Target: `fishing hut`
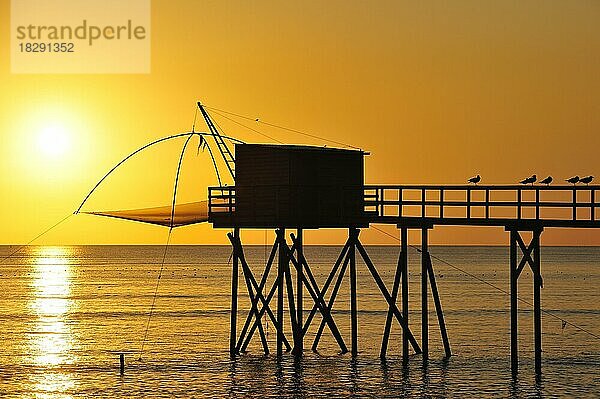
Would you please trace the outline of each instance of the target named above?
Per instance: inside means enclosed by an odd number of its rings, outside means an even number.
[[[439,225],[503,227],[508,233],[510,250],[510,327],[511,367],[514,373],[518,370],[518,282],[523,270],[529,266],[533,276],[533,315],[535,371],[541,373],[541,290],[543,283],[541,268],[541,234],[547,228],[600,228],[598,185],[366,185],[364,181],[364,161],[367,154],[361,150],[291,145],[249,144],[228,136],[221,135],[204,106],[197,104],[210,132],[202,133],[192,131],[159,139],[133,152],[107,173],[85,198],[76,213],[101,183],[121,164],[144,149],[167,140],[185,138],[177,171],[171,206],[121,211],[87,212],[94,214],[162,225],[170,228],[209,221],[216,228],[231,229],[228,238],[232,246],[231,317],[229,351],[233,355],[245,352],[251,340],[258,335],[265,353],[270,353],[264,324],[269,319],[276,330],[276,354],[282,356],[284,349],[301,356],[309,327],[318,319],[319,325],[311,347],[315,351],[326,328],[333,335],[342,353],[358,354],[357,266],[360,261],[365,265],[387,303],[387,316],[383,331],[380,356],[386,357],[391,328],[394,321],[402,328],[402,351],[404,360],[408,359],[410,349],[421,354],[425,363],[429,355],[429,301],[431,293],[446,357],[452,355],[428,244],[429,231]],[[201,146],[207,146],[220,186],[208,187],[208,200],[184,204],[176,204],[177,183],[186,146],[197,135]],[[400,252],[392,286],[387,287],[360,239],[360,231],[372,224],[395,225],[399,230]],[[347,229],[347,238],[325,281],[318,282],[303,251],[305,230],[324,228]],[[419,344],[408,324],[408,233],[410,229],[420,231],[421,327]],[[274,229],[275,239],[259,280],[246,259],[240,233],[241,229]],[[331,312],[344,278],[349,280],[350,310],[350,343],[349,348]],[[243,322],[238,325],[238,300],[240,274],[250,301],[250,309]],[[215,154],[226,167],[226,171],[234,182],[233,186],[224,184],[218,169]],[[304,304],[305,297],[310,297],[310,303]],[[233,151],[227,144],[236,144]]]
[[[281,356],[284,349],[300,355],[304,347],[304,338],[318,312],[322,320],[311,348],[316,349],[325,326],[329,329],[343,353],[349,350],[330,310],[348,268],[350,290],[351,338],[350,350],[355,356],[358,352],[357,301],[356,277],[357,255],[362,258],[389,305],[389,311],[382,352],[384,356],[390,333],[392,318],[396,319],[404,331],[406,353],[409,341],[416,352],[422,351],[407,324],[408,306],[403,306],[402,313],[396,305],[400,276],[406,273],[406,262],[402,263],[403,268],[398,275],[392,291],[388,290],[359,238],[360,229],[369,225],[368,215],[365,211],[364,182],[364,158],[367,154],[363,151],[309,146],[237,144],[235,148],[235,187],[209,187],[209,221],[217,228],[232,228],[234,233],[228,234],[233,250],[230,352],[234,355],[244,351],[257,330],[265,353],[270,353],[262,323],[268,317],[276,329],[276,353]],[[348,238],[323,285],[319,285],[303,252],[303,230],[320,228],[342,228],[348,230]],[[245,257],[239,231],[245,229],[275,229],[276,238],[259,282]],[[238,336],[237,315],[238,278],[240,266],[251,304],[251,308]],[[303,300],[305,290],[312,299],[306,320]],[[270,288],[265,285],[270,272],[276,273],[275,283]],[[284,320],[284,308],[289,316],[289,329]],[[408,291],[404,289],[403,303],[407,305]],[[444,336],[448,356],[450,352],[444,327]],[[443,315],[440,307],[439,315],[443,327]],[[434,295],[437,305],[439,301],[436,289]],[[294,231],[288,238],[285,233],[290,230]],[[275,311],[271,305],[274,299]]]

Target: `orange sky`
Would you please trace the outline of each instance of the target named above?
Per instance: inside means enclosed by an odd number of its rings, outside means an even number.
[[[576,174],[600,174],[598,158],[600,123],[600,3],[593,1],[455,2],[355,2],[347,1],[259,2],[152,1],[151,74],[134,75],[19,75],[10,73],[9,28],[0,29],[0,168],[2,175],[0,182],[0,244],[24,243],[75,208],[87,192],[107,170],[129,152],[154,139],[191,128],[195,101],[349,143],[371,152],[366,164],[366,183],[459,183],[479,172],[487,184],[511,183],[533,173],[560,179]],[[100,209],[168,204],[179,148],[175,143],[143,155],[106,184],[89,205]],[[164,228],[79,215],[48,235],[39,243],[164,243],[167,234]],[[502,229],[438,228],[431,235],[432,243],[459,244],[506,244],[508,238]],[[181,200],[206,198],[206,185],[214,184],[205,153],[196,157],[193,149],[187,161]],[[205,225],[184,228],[174,232],[174,243],[226,243],[224,233]],[[543,244],[600,244],[600,232],[555,230],[544,233]],[[40,133],[55,125],[69,133],[69,146],[60,157],[45,154],[38,144]],[[323,231],[306,235],[308,243],[341,243],[343,232]],[[266,141],[261,137],[217,118],[228,133],[247,141]],[[287,132],[268,130],[269,134],[290,143],[323,145],[318,141]],[[393,243],[390,239],[372,230],[364,233],[365,243]],[[0,26],[9,27],[9,0],[0,0]],[[243,233],[248,242],[264,243],[263,231]]]

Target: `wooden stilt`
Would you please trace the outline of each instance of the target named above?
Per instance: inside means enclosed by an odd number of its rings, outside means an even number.
[[[422,357],[425,362],[428,358],[428,291],[427,287],[428,281],[428,270],[426,256],[428,252],[428,228],[422,228],[421,255],[422,256],[421,263],[421,341]]]
[[[408,324],[409,309],[408,298],[409,289],[408,280],[408,231],[406,227],[400,227],[400,237],[401,253],[405,255],[401,258],[402,264],[401,263],[402,279],[402,314],[406,323]],[[407,363],[409,354],[409,346],[407,330],[402,329],[402,347],[403,361]]]
[[[401,250],[398,259],[393,285],[392,292],[391,296],[394,303],[396,303],[399,289],[400,283],[403,278],[403,265],[405,262],[406,253],[402,252],[402,248]],[[387,350],[391,329],[391,325],[393,317],[393,312],[389,309],[388,309],[386,321],[383,335],[381,348],[380,353],[380,358],[383,359],[386,357]]]
[[[407,332],[409,341],[416,353],[421,353],[421,349],[418,344],[408,325],[392,299],[379,274],[361,243],[357,240],[355,244],[362,258],[387,302],[395,317],[404,330]]]
[[[296,311],[293,287],[290,269],[289,262],[286,262],[284,266],[284,271],[286,286],[286,290],[288,298],[288,302],[290,322],[293,334],[294,344],[295,349],[299,338],[298,333],[297,318],[296,320],[297,315]]]
[[[348,351],[339,330],[328,309],[323,299],[318,297],[317,293],[320,292],[318,285],[305,259],[296,260],[285,242],[283,248],[288,257],[289,260],[296,269],[299,267],[299,263],[303,263],[305,273],[302,275],[303,281],[307,291],[317,305],[326,322],[339,345],[342,352],[344,353]]]
[[[443,343],[445,351],[446,358],[448,358],[452,355],[449,343],[445,322],[442,308],[441,303],[439,296],[430,254],[428,253],[422,255],[426,257],[428,271],[429,281],[431,288],[437,315],[438,322]]]
[[[286,257],[287,257],[283,247],[286,246],[285,241],[285,229],[277,229],[277,238],[279,242],[277,277],[278,281],[277,290],[277,326],[276,349],[277,356],[281,357],[283,353],[283,335],[284,321],[283,317],[284,305],[283,301],[284,295],[284,278]]]
[[[262,277],[259,285],[256,292],[262,293],[272,266],[275,255],[277,251],[277,241],[273,246],[270,254]],[[247,317],[239,337],[235,350],[236,353],[244,352],[248,344],[242,346],[246,336],[249,327],[252,320],[252,315],[250,312]],[[259,316],[262,317],[266,309],[263,303]],[[251,327],[253,328],[248,338],[248,342],[254,332],[255,327],[256,329],[256,323]],[[274,317],[271,312],[270,318],[274,321]],[[267,297],[267,304],[271,300]],[[272,293],[269,294],[272,296]]]
[[[239,236],[236,238],[233,234],[229,233],[228,236],[233,247],[234,254],[238,259],[242,267],[244,278],[248,291],[251,302],[251,307],[250,314],[253,314],[256,318],[256,324],[260,334],[261,340],[265,353],[269,353],[268,346],[262,325],[261,318],[257,308],[257,304],[261,294],[257,291],[257,295],[254,294],[252,285],[258,288],[258,285],[254,279],[251,271],[246,261]]]
[[[352,347],[351,345],[352,356],[356,356],[358,353],[358,336],[357,313],[357,292],[356,269],[355,246],[354,242],[357,238],[359,233],[359,229],[351,228],[349,231],[349,235],[352,241],[348,251],[350,270],[350,303],[351,325],[351,335]]]
[[[239,271],[238,258],[235,250],[233,256],[232,271],[231,294],[231,304],[230,327],[230,340],[229,349],[231,356],[236,354],[237,321],[238,295],[238,285]],[[234,228],[234,237],[239,240],[239,228]]]
[[[250,281],[250,271],[244,266],[244,262],[242,262],[243,269],[243,273],[249,296],[251,303],[251,311],[255,316],[255,322],[257,326],[265,354],[269,353],[268,345],[265,333],[262,324],[261,317],[257,308],[258,297],[254,295],[252,285]]]
[[[266,300],[262,294],[262,290],[256,281],[249,266],[246,261],[240,239],[235,240],[232,234],[227,234],[237,254],[238,258],[243,270],[246,281],[256,291],[256,295],[251,295],[251,304],[257,309],[258,302],[262,301],[263,309],[258,314],[257,320],[248,334],[246,341],[248,343],[255,329],[263,327],[258,323],[264,313],[263,311],[266,311],[276,328],[278,328],[277,320],[269,306],[269,301]],[[289,351],[290,346],[284,334],[283,335],[283,341]],[[240,342],[242,342],[244,334],[241,334],[238,343],[238,347],[240,346]],[[241,348],[242,353],[247,345],[247,344]],[[266,278],[264,275],[263,280]]]
[[[511,369],[514,375],[518,372],[518,329],[517,325],[518,321],[518,288],[517,281],[518,283],[517,261],[517,238],[518,232],[515,230],[510,230],[510,307],[511,321],[510,325],[511,331]]]
[[[332,281],[336,274],[343,259],[347,259],[346,254],[349,246],[349,242],[347,241],[343,248],[326,281],[322,289],[318,294],[319,300],[324,302],[324,297]],[[307,334],[306,333],[318,309],[317,303],[314,303],[305,323],[303,330],[303,334]],[[295,238],[292,234],[292,240],[295,240]],[[305,263],[301,262],[304,267]]]
[[[541,268],[540,261],[540,237],[541,231],[534,231],[532,243],[534,247],[533,252],[533,262],[532,266],[533,272],[533,276],[534,312],[534,339],[535,371],[537,375],[541,374],[541,358],[542,354],[541,329],[541,294],[540,290],[542,286]]]
[[[275,316],[270,309],[269,305],[276,292],[278,285],[277,280],[273,285],[266,299],[263,303],[263,305],[259,313],[259,317],[261,320],[268,308],[269,310],[269,317],[275,327],[277,328],[277,321]],[[238,340],[237,347],[238,352],[242,353],[246,352],[248,346],[259,324],[255,322],[247,333],[245,335],[243,330]],[[289,349],[289,342],[284,338],[284,345],[287,341],[287,346]]]
[[[328,302],[327,307],[330,313],[333,306],[338,292],[344,277],[349,262],[349,258],[350,257],[346,256],[335,284]],[[318,345],[326,324],[325,320],[323,319],[320,324],[319,328],[315,336],[312,347],[312,351],[317,351]],[[305,327],[308,328],[308,326]]]
[[[294,345],[294,354],[298,356],[303,353],[303,343],[304,339],[303,324],[303,284],[302,280],[303,270],[303,266],[301,262],[297,271],[296,284],[296,308],[297,312],[296,317],[296,335]],[[298,258],[304,257],[303,252],[303,230],[298,228],[297,233],[298,243],[295,250],[299,253]]]

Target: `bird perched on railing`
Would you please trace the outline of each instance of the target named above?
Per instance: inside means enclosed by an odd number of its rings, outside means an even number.
[[[548,176],[548,177],[540,181],[539,183],[544,184],[548,186],[549,186],[550,182],[551,184],[553,180],[552,176]]]
[[[478,184],[481,180],[481,176],[478,174],[477,176],[473,177],[468,180],[469,183]]]
[[[589,183],[591,183],[594,178],[594,176],[590,176],[584,177],[579,180],[579,182],[583,183],[587,185],[589,185]]]
[[[577,175],[570,178],[565,180],[565,181],[574,185],[580,181],[580,179],[578,175]]]
[[[535,183],[537,179],[537,177],[535,174],[525,179],[520,181],[520,184],[529,184],[533,185],[533,183]]]

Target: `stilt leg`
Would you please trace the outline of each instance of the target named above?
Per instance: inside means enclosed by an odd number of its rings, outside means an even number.
[[[392,300],[391,296],[388,291],[380,276],[360,241],[356,240],[354,243],[371,274],[388,304],[398,322],[407,333],[409,341],[416,353],[421,353],[421,350],[405,319],[402,316],[396,305]]]
[[[304,335],[303,328],[303,283],[302,279],[303,271],[301,262],[297,271],[296,286],[296,308],[297,312],[296,319],[296,334],[294,346],[294,355],[301,355],[303,352],[303,341]],[[303,232],[301,228],[297,230],[298,245],[296,245],[296,251],[299,253],[298,258],[303,258]]]
[[[349,258],[350,257],[346,256],[335,284],[330,297],[327,307],[329,313],[333,307],[338,292],[344,277],[349,262]],[[315,336],[312,347],[312,351],[317,351],[318,345],[326,324],[325,318],[323,319]],[[309,328],[305,325],[305,329]]]
[[[409,290],[408,283],[408,254],[407,250],[408,244],[408,234],[407,228],[402,227],[400,230],[401,236],[401,253],[405,254],[402,260],[401,271],[402,269],[402,315],[408,326],[409,307],[408,309],[408,294]],[[403,329],[402,334],[402,347],[403,361],[408,362],[409,350],[408,345],[409,345],[407,332]]]
[[[296,260],[285,242],[283,248],[287,255],[289,261],[293,264],[297,270],[299,266],[299,262],[303,264],[305,272],[303,279],[306,289],[319,309],[336,340],[343,354],[348,351],[337,326],[330,313],[324,300],[317,295],[321,292],[309,267],[304,258]]]
[[[541,294],[540,290],[542,285],[541,269],[540,264],[540,231],[534,231],[534,236],[532,244],[534,247],[533,252],[534,264],[532,264],[534,285],[534,330],[535,364],[535,371],[537,375],[541,374],[541,357],[542,353],[541,342]]]
[[[514,374],[518,372],[518,330],[517,326],[518,320],[518,307],[517,309],[518,304],[517,300],[518,298],[518,288],[517,284],[518,280],[517,263],[517,237],[518,232],[512,229],[510,232],[510,305],[511,321],[510,325],[511,331],[511,369]]]
[[[396,270],[393,285],[391,296],[394,303],[396,303],[397,299],[397,295],[399,290],[400,283],[403,278],[403,265],[406,260],[406,253],[401,250],[399,256]],[[387,356],[386,355],[391,329],[391,325],[393,317],[393,312],[390,310],[388,310],[387,315],[382,341],[380,353],[380,358],[383,359]]]
[[[429,281],[431,288],[435,306],[442,339],[445,351],[446,358],[448,358],[452,355],[447,334],[443,312],[439,296],[436,282],[430,255],[428,252],[427,254],[423,254],[423,256],[426,256],[428,271]]]
[[[428,229],[423,227],[422,232],[421,253],[422,257],[421,262],[421,304],[422,308],[421,313],[422,332],[421,336],[422,340],[421,346],[423,359],[425,362],[428,358],[428,291],[427,287],[428,281],[428,275],[427,258],[426,254],[428,254]]]
[[[356,356],[358,353],[358,337],[357,314],[357,290],[355,249],[355,245],[351,244],[348,254],[350,266],[350,302],[351,324],[351,333],[352,347],[351,345],[352,356]],[[352,228],[349,230],[349,234],[354,240],[358,235],[358,229]]]
[[[285,251],[283,249],[285,237],[284,236],[285,232],[282,228],[277,231],[277,238],[279,241],[278,264],[277,273],[278,271],[277,302],[277,323],[278,325],[276,341],[276,352],[278,357],[281,357],[283,353],[283,334],[284,322],[283,315],[284,281],[284,277],[286,257]]]
[[[238,257],[236,251],[234,250],[233,258],[232,271],[231,296],[231,304],[230,327],[230,339],[229,350],[231,355],[236,355],[237,322],[238,293],[239,266],[238,263]],[[234,228],[234,236],[237,240],[239,237],[239,228]]]
[[[322,289],[318,294],[319,301],[323,301],[326,293],[338,270],[341,263],[345,258],[347,263],[346,255],[348,250],[349,245],[349,241],[347,241],[344,246],[326,281]],[[306,334],[315,315],[318,310],[318,306],[315,302],[304,325],[303,334]],[[305,276],[302,275],[302,278],[305,279]],[[292,240],[296,239],[292,236]],[[313,350],[315,350],[314,345],[313,346]]]

